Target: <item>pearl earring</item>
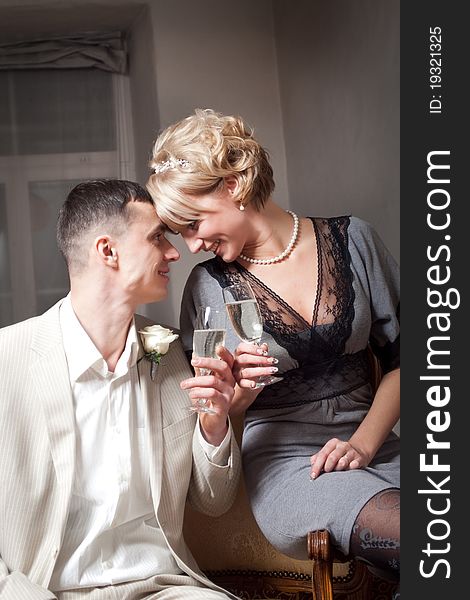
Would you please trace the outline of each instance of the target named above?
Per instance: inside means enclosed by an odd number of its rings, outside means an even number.
[[[239,210],[241,211],[245,211],[245,207],[241,202],[240,205]]]

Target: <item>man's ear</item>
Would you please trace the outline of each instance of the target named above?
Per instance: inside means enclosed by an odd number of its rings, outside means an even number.
[[[99,236],[101,237],[96,238],[95,243],[95,249],[99,257],[103,262],[106,265],[114,268],[117,267],[118,259],[117,249],[113,245],[113,243],[110,236]]]

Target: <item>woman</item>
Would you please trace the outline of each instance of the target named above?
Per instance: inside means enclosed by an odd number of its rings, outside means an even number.
[[[242,447],[245,478],[253,513],[264,535],[282,552],[295,558],[307,558],[307,531],[328,528],[334,543],[343,553],[357,556],[377,567],[395,572],[399,569],[399,440],[392,430],[399,417],[399,372],[398,267],[371,226],[356,217],[299,218],[273,202],[273,173],[266,153],[241,118],[221,115],[209,110],[196,110],[194,114],[166,129],[155,142],[151,164],[153,171],[147,185],[154,199],[160,218],[173,230],[182,235],[191,252],[210,251],[215,257],[194,267],[188,280],[182,300],[181,327],[186,350],[190,350],[196,308],[201,305],[223,307],[222,287],[240,281],[248,281],[256,294],[264,322],[264,348],[239,343],[234,331],[227,331],[227,346],[235,352],[234,374],[238,383],[232,413],[246,411]],[[381,363],[383,377],[374,396],[367,347],[371,347]],[[258,376],[270,373],[277,378],[272,385],[255,386]]]

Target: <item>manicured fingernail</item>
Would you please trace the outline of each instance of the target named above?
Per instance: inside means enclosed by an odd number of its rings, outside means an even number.
[[[185,382],[181,382],[180,384],[180,388],[183,389],[187,388],[186,387],[186,383]]]
[[[310,480],[311,480],[313,481],[316,477],[315,473],[311,473],[310,476]]]
[[[268,362],[272,364],[278,364],[279,362],[278,358],[272,357],[268,359]]]
[[[200,364],[200,362],[199,358],[193,358],[191,362],[191,364],[196,365]]]
[[[255,388],[257,384],[255,383],[257,382],[252,381],[250,384],[251,388]]]
[[[274,373],[278,372],[279,369],[276,367],[272,367],[268,370],[272,373]]]
[[[259,355],[266,355],[267,353],[263,350],[261,348],[257,348],[256,353]]]

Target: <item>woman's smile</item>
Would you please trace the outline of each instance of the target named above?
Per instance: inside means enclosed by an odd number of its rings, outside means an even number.
[[[220,245],[220,240],[217,240],[206,250],[215,254],[217,254],[217,251]]]

